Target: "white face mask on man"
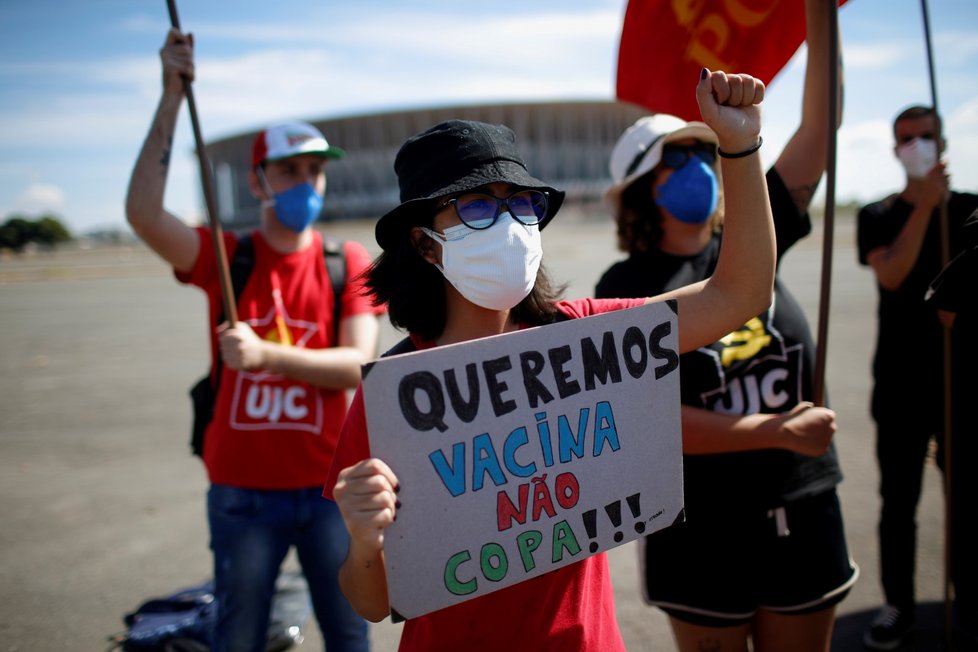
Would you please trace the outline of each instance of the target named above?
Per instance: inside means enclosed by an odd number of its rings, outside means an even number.
[[[896,154],[905,170],[908,177],[912,179],[923,179],[938,162],[937,145],[935,139],[918,137],[897,147]]]
[[[508,212],[502,212],[493,225],[486,229],[476,230],[462,224],[448,228],[442,234],[423,227],[423,231],[442,246],[442,265],[436,265],[446,278],[468,301],[487,309],[502,310],[513,308],[525,298],[533,288],[542,258],[542,245],[538,225],[527,226],[519,222]]]

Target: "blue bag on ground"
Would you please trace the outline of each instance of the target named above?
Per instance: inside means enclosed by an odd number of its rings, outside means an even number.
[[[212,580],[199,585],[182,589],[168,596],[151,599],[142,603],[135,611],[126,614],[123,619],[128,631],[112,639],[125,652],[159,652],[184,649],[210,650],[213,629],[216,622],[216,607]]]
[[[217,615],[216,599],[213,592],[213,580],[182,589],[168,596],[148,600],[122,618],[128,630],[124,633],[110,638],[113,643],[112,649],[121,649],[125,652],[208,652],[211,647]],[[299,572],[283,572],[278,579],[270,616],[266,652],[279,652],[302,642],[302,630],[311,613],[309,594],[304,577]]]

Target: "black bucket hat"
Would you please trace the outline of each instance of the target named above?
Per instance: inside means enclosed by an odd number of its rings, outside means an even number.
[[[400,149],[393,165],[399,182],[401,204],[382,216],[375,226],[375,238],[384,251],[395,248],[400,234],[414,224],[411,218],[420,210],[425,210],[431,200],[443,196],[469,191],[491,183],[504,182],[523,188],[540,190],[549,193],[547,214],[539,224],[541,230],[551,220],[563,202],[565,194],[530,175],[516,147],[514,131],[505,126],[465,120],[450,120],[434,126],[408,139]]]

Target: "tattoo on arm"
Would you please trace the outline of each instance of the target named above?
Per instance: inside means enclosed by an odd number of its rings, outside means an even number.
[[[166,144],[163,149],[161,154],[160,163],[161,166],[165,172],[169,165],[172,148],[172,136],[166,137]]]

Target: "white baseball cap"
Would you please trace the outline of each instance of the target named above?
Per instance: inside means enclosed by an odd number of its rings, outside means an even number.
[[[336,159],[346,155],[343,150],[334,146],[330,146],[323,134],[316,128],[310,124],[298,121],[292,121],[271,125],[257,135],[252,147],[252,168],[257,167],[265,162],[279,160],[301,154],[313,154],[328,158]]]
[[[621,194],[632,182],[652,170],[661,160],[663,148],[666,143],[691,138],[710,143],[717,144],[717,137],[710,127],[699,121],[688,122],[672,115],[661,113],[640,118],[621,135],[612,150],[609,167],[613,184],[605,193],[605,199],[611,207],[616,208]]]

